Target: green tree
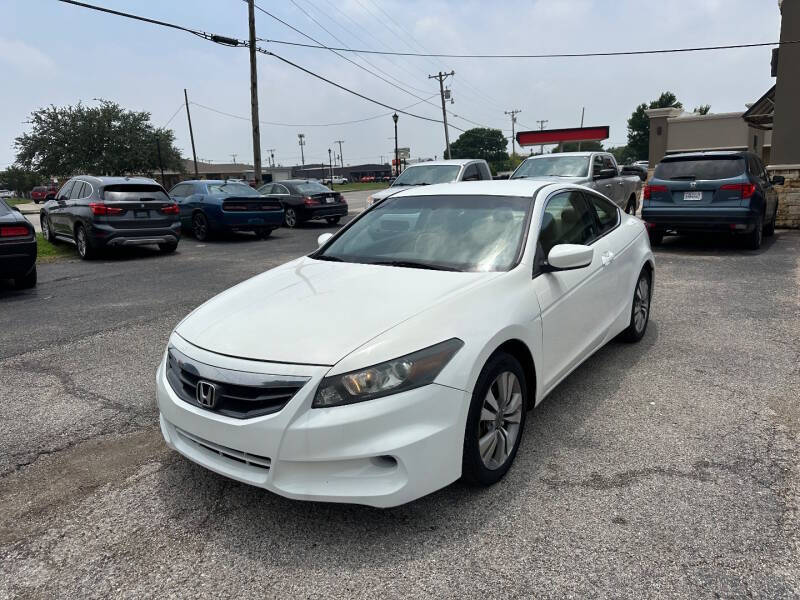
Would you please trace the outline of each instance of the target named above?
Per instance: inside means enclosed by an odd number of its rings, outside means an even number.
[[[711,106],[708,104],[704,104],[706,105],[701,105],[693,109],[693,112],[702,115],[706,115],[710,112]]]
[[[500,129],[474,128],[463,132],[456,141],[451,144],[451,158],[470,158],[486,160],[495,173],[499,170],[504,170],[509,160],[507,149],[507,140]]]
[[[76,106],[57,107],[53,105],[34,111],[30,117],[31,130],[15,139],[14,146],[17,152],[16,163],[22,167],[47,176],[67,177],[79,173],[99,175],[118,175],[155,172],[159,167],[157,145],[160,141],[162,162],[165,169],[181,170],[183,166],[179,150],[174,146],[174,134],[171,130],[154,127],[150,122],[150,113],[130,111],[113,102],[101,99],[98,106],[88,107],[79,102]]]
[[[42,177],[37,173],[25,168],[20,167],[16,165],[12,165],[4,171],[0,172],[0,189],[7,189],[13,191],[18,195],[24,195],[34,187],[42,182]]]
[[[645,111],[648,109],[661,108],[683,108],[683,106],[672,92],[667,91],[662,93],[659,98],[650,102],[649,105],[643,103],[636,107],[628,121],[628,143],[627,145],[630,156],[635,160],[644,160],[649,158],[649,143],[650,121]]]

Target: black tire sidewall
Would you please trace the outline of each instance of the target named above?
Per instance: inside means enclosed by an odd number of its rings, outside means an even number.
[[[634,288],[632,298],[632,307],[630,313],[630,320],[629,325],[621,334],[624,341],[635,343],[641,340],[646,333],[649,322],[652,306],[652,275],[644,268],[637,278]],[[648,279],[648,310],[645,324],[641,332],[637,331],[634,320],[635,302],[635,297],[639,284],[643,277]]]
[[[514,461],[523,437],[529,400],[528,382],[521,364],[512,355],[502,352],[493,355],[487,362],[477,380],[472,396],[466,424],[462,457],[462,480],[473,485],[484,486],[492,485],[501,479],[507,473]],[[479,453],[478,442],[478,425],[484,398],[490,385],[499,374],[505,371],[513,372],[517,377],[521,385],[523,396],[523,405],[521,415],[519,432],[513,449],[504,465],[496,470],[489,469],[484,465]]]
[[[285,210],[285,215],[284,222],[288,228],[292,228],[296,227],[299,223],[299,218],[297,212],[294,208],[287,207]],[[294,223],[290,224],[287,217],[290,213],[294,215]]]
[[[192,231],[195,237],[199,241],[206,241],[208,238],[210,233],[208,220],[202,212],[198,212],[193,216],[192,221]],[[202,221],[205,227],[204,226],[205,233],[201,235],[198,235],[198,230],[195,224],[199,221]]]

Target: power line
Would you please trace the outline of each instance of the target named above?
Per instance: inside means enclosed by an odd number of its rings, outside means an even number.
[[[173,114],[162,127],[162,129],[167,127],[167,126],[177,115],[184,107],[184,103],[182,102],[181,102]]]
[[[438,53],[426,53],[356,49],[322,46],[282,40],[259,38],[259,41],[270,43],[317,49],[322,49],[363,54],[436,58],[477,59],[535,59],[624,56],[679,53],[749,48],[795,44],[800,43],[800,40],[707,46],[680,48],[622,51],[615,51],[576,53],[520,54],[460,54]]]

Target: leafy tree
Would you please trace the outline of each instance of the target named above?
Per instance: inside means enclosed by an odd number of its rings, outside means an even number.
[[[627,146],[631,157],[643,160],[649,158],[649,143],[650,121],[645,111],[648,109],[661,108],[683,108],[683,106],[672,92],[667,91],[662,93],[659,98],[650,102],[649,105],[643,103],[636,107],[628,121],[628,142]]]
[[[24,168],[38,172],[43,175],[66,177],[80,173],[99,175],[120,175],[138,173],[153,173],[159,168],[157,144],[160,139],[162,163],[165,169],[181,170],[183,166],[179,150],[174,146],[174,134],[171,130],[154,127],[150,122],[150,113],[130,111],[111,101],[100,100],[98,106],[88,107],[79,102],[76,106],[57,107],[53,105],[34,111],[30,117],[31,131],[15,139],[14,146],[17,151],[17,163]]]
[[[8,189],[15,192],[19,195],[23,195],[31,190],[32,188],[41,183],[42,178],[39,174],[13,164],[4,171],[0,172],[0,189]]]
[[[706,115],[710,112],[711,106],[708,104],[704,104],[706,105],[701,105],[693,109],[693,112],[702,115]]]
[[[504,169],[509,159],[507,151],[507,140],[500,129],[474,128],[463,132],[456,141],[451,144],[451,158],[468,158],[483,159],[487,161],[494,172]]]

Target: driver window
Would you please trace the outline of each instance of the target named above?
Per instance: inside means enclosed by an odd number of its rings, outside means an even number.
[[[546,262],[546,258],[553,247],[559,244],[578,244],[585,245],[591,243],[598,235],[596,222],[585,200],[580,192],[573,191],[560,193],[550,198],[545,208],[542,218],[542,223],[538,239],[536,265]]]
[[[594,176],[597,176],[603,168],[603,161],[602,156],[598,155],[594,155],[593,162],[592,172]]]
[[[480,177],[477,166],[476,164],[470,164],[466,169],[464,174],[463,181],[476,181],[480,179]]]

